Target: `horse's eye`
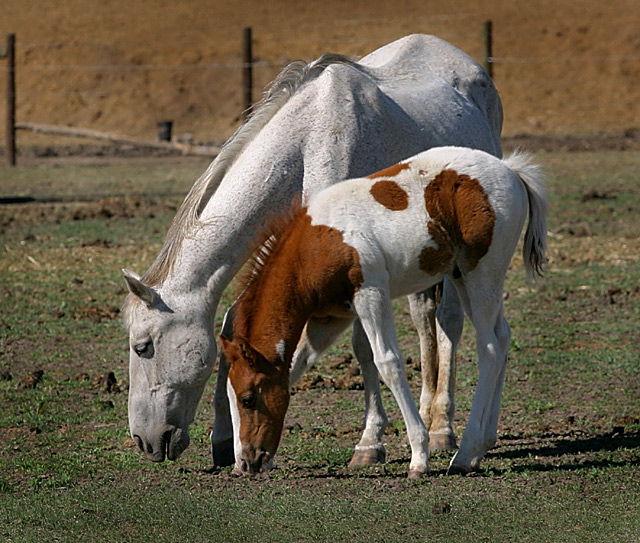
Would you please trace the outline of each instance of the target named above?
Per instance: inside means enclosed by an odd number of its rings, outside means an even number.
[[[134,345],[133,349],[136,354],[140,357],[149,359],[154,356],[154,349],[152,341],[141,343]]]
[[[241,398],[242,405],[247,409],[253,409],[255,406],[256,401],[256,397],[255,394],[251,393],[246,395]]]

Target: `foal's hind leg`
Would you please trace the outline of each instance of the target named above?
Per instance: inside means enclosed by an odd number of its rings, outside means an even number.
[[[350,462],[350,466],[370,465],[377,463],[384,463],[386,459],[386,452],[382,441],[382,437],[389,421],[382,405],[378,371],[374,363],[371,346],[358,318],[354,323],[352,344],[363,375],[365,394],[365,406],[364,429],[360,442],[356,445],[353,457]]]
[[[478,380],[469,419],[461,440],[459,452],[452,459],[448,473],[465,473],[473,469],[478,469],[482,458],[488,449],[494,445],[497,437],[497,426],[509,346],[510,342],[510,329],[504,317],[502,301],[502,280],[487,285],[487,275],[478,270],[478,274],[472,274],[464,283],[460,283],[460,293],[463,304],[476,330],[476,345],[478,357]]]

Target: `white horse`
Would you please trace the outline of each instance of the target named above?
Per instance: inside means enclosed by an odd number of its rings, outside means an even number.
[[[501,157],[500,136],[503,114],[497,91],[483,69],[467,55],[446,42],[430,36],[411,35],[381,48],[356,63],[338,55],[326,55],[308,65],[298,62],[284,69],[258,108],[230,140],[189,192],[170,228],[161,251],[144,276],[123,270],[130,293],[123,309],[130,340],[129,424],[132,438],[152,461],[175,460],[189,444],[188,429],[215,361],[214,317],[222,292],[251,253],[251,245],[268,212],[285,207],[297,195],[308,196],[340,180],[367,174],[433,146],[458,145],[481,149]],[[421,414],[431,433],[431,445],[454,448],[452,377],[456,345],[461,335],[463,312],[455,291],[446,281],[437,320],[433,292],[410,296],[411,313],[420,337],[423,372]],[[386,425],[372,353],[360,327],[355,326],[353,344],[365,379],[365,428],[353,460],[355,464],[384,460],[381,435]],[[221,356],[214,403],[215,417],[211,439],[215,465],[234,463],[233,438],[226,387],[228,365]],[[308,325],[296,355],[291,378],[296,380],[344,327],[312,320]]]
[[[456,473],[477,469],[484,454],[496,441],[499,410],[511,333],[503,312],[503,282],[528,213],[529,221],[524,238],[523,257],[528,274],[540,273],[545,259],[547,206],[540,171],[525,155],[515,154],[503,161],[481,151],[454,147],[432,148],[400,164],[364,178],[343,181],[313,195],[304,208],[299,205],[265,230],[266,241],[244,283],[234,317],[233,338],[221,337],[223,350],[230,364],[229,382],[237,468],[246,474],[269,470],[278,446],[289,401],[289,369],[304,328],[311,318],[349,323],[357,316],[373,350],[375,365],[396,398],[405,422],[412,452],[408,477],[417,478],[428,471],[429,435],[412,398],[395,332],[391,299],[427,288],[450,277],[476,330],[479,376],[470,416],[459,448],[448,471]]]

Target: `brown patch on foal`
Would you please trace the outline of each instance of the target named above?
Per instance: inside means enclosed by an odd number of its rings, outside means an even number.
[[[488,251],[492,241],[493,230],[495,223],[495,213],[483,188],[477,180],[453,170],[442,170],[424,190],[426,210],[433,221],[429,223],[429,233],[439,248],[425,247],[420,255],[420,266],[425,272],[433,274],[442,273],[448,269],[457,251],[457,260],[463,272],[471,271],[477,266],[479,261]]]
[[[408,205],[408,195],[405,190],[400,187],[396,182],[388,180],[383,180],[375,183],[370,189],[370,193],[378,203],[393,211],[401,211],[407,209]]]
[[[368,178],[373,179],[382,177],[387,178],[395,177],[399,173],[404,170],[409,168],[409,163],[398,163],[396,164],[384,169],[369,175]]]

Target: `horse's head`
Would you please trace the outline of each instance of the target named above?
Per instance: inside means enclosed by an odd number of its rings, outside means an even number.
[[[216,355],[216,347],[213,329],[213,316],[206,313],[206,304],[193,301],[166,302],[159,291],[144,284],[136,273],[124,270],[124,276],[131,294],[126,303],[125,319],[129,330],[130,344],[130,381],[128,410],[131,437],[151,461],[176,460],[189,444],[188,428],[194,418],[197,406],[213,367]]]
[[[229,372],[228,391],[234,429],[236,464],[244,474],[253,474],[270,470],[273,464],[273,459],[281,437],[284,420],[289,403],[289,368],[282,364],[272,364],[243,338],[236,336],[230,341],[221,335],[221,343],[224,354],[229,363]]]

